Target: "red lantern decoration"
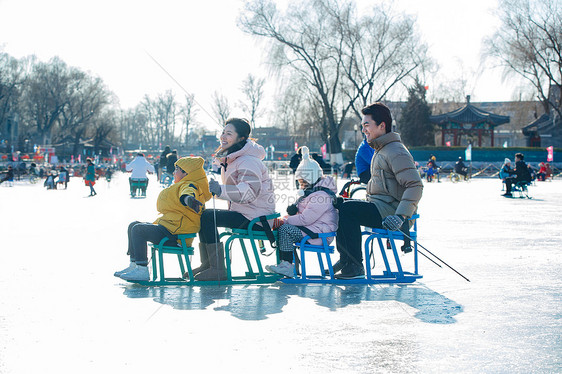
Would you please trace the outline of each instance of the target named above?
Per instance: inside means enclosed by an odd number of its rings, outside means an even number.
[[[284,155],[283,153],[283,157],[286,158],[289,156],[285,153]]]

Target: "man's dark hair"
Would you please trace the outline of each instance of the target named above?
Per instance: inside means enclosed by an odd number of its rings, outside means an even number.
[[[392,128],[392,118],[390,110],[386,105],[380,102],[376,102],[365,107],[360,111],[364,115],[371,115],[372,118],[376,123],[378,125],[383,122],[385,123],[385,127],[386,133],[391,132]]]
[[[521,153],[516,153],[515,156],[516,157],[520,159],[520,160],[524,160],[524,155]]]

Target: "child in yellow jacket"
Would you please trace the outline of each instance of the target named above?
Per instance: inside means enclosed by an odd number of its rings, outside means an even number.
[[[204,159],[200,157],[183,157],[175,162],[174,183],[160,192],[157,201],[157,209],[160,215],[153,223],[144,223],[137,221],[132,222],[128,228],[128,254],[130,258],[130,266],[121,271],[115,272],[115,276],[131,281],[148,281],[149,277],[147,253],[147,242],[158,243],[163,239],[167,237],[171,242],[176,243],[178,234],[198,233],[200,226],[200,217],[206,203],[211,197],[208,181],[203,167]]]

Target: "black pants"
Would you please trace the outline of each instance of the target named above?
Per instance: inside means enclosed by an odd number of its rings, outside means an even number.
[[[201,243],[211,244],[217,242],[219,236],[217,228],[222,227],[244,229],[248,227],[250,221],[240,213],[233,211],[214,209],[208,209],[203,212],[201,216],[201,227],[199,233],[199,238]],[[263,231],[263,229],[257,224],[252,228],[259,231]],[[216,216],[216,222],[214,221]]]
[[[147,242],[158,244],[165,237],[171,239],[165,244],[171,246],[177,244],[177,236],[173,235],[163,226],[150,223],[146,223],[135,221],[128,226],[128,250],[127,254],[130,255],[131,261],[143,266],[148,265],[147,252]]]
[[[506,193],[509,194],[511,194],[512,189],[512,185],[516,184],[520,182],[531,182],[520,179],[515,178],[517,177],[507,177],[509,178],[505,178],[506,189]]]
[[[382,228],[382,218],[375,204],[366,201],[348,200],[339,206],[339,217],[337,235],[336,239],[337,249],[340,255],[340,261],[345,264],[351,261],[357,264],[362,264],[362,243],[361,226],[376,228]],[[400,231],[409,232],[409,224],[406,220]],[[406,237],[403,244],[408,247],[410,240]]]

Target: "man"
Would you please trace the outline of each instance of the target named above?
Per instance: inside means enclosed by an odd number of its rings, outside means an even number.
[[[506,192],[503,196],[512,197],[511,189],[512,191],[512,185],[521,182],[531,182],[532,178],[530,173],[528,167],[524,161],[524,155],[521,153],[515,153],[515,169],[509,172],[509,174],[515,174],[515,177],[509,177],[505,178]]]
[[[462,157],[459,157],[458,161],[455,164],[454,169],[455,173],[456,173],[463,176],[466,180],[467,174],[467,168],[463,161]]]
[[[339,212],[339,225],[337,233],[337,249],[340,254],[340,261],[334,267],[342,272],[336,276],[341,279],[352,279],[364,277],[364,269],[362,261],[362,245],[361,226],[383,228],[394,231],[399,230],[416,211],[418,203],[422,196],[423,184],[410,153],[402,143],[399,134],[391,131],[392,119],[389,108],[383,104],[377,102],[362,109],[362,126],[367,142],[375,151],[371,164],[371,177],[367,185],[367,201],[359,201],[349,200],[340,205]]]
[[[159,160],[157,172],[157,176],[158,180],[161,180],[161,176],[164,172],[164,169],[167,168],[167,156],[170,152],[171,154],[171,149],[169,145],[167,145],[164,150],[161,154]]]

